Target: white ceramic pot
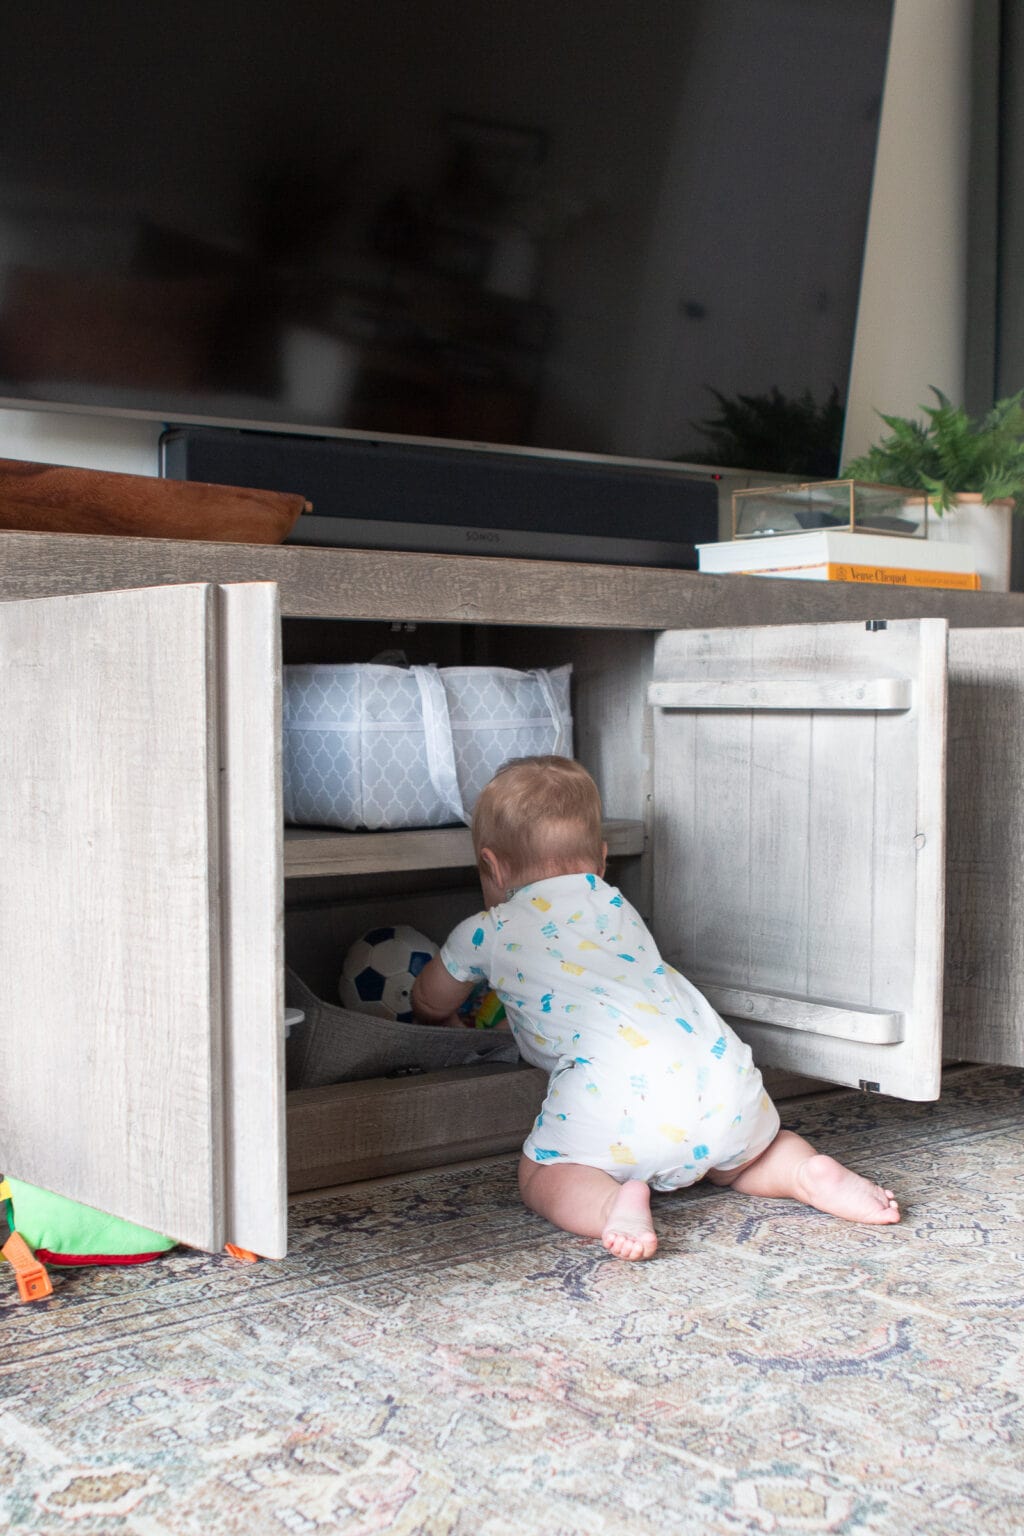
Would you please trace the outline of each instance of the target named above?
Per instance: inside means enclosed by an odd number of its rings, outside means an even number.
[[[928,539],[968,544],[974,550],[976,566],[983,590],[1009,591],[1010,581],[1013,503],[1010,499],[986,503],[978,493],[960,493],[954,507],[940,516],[930,505],[928,513]]]

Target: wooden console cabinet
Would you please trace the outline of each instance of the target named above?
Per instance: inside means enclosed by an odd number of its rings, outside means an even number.
[[[285,1093],[281,1015],[285,957],[328,939],[322,974],[336,973],[343,939],[375,901],[404,911],[472,909],[475,887],[468,831],[354,834],[282,829],[279,734],[281,660],[367,660],[390,648],[442,664],[573,665],[576,749],[603,789],[615,879],[650,918],[661,943],[752,1042],[765,1065],[910,1098],[936,1095],[940,1057],[1022,1063],[1024,917],[1017,917],[1024,818],[1018,746],[1024,723],[1024,595],[909,591],[549,562],[4,532],[0,537],[0,762],[0,1168],[210,1249],[230,1241],[272,1257],[285,1252],[287,1191],[511,1148],[522,1137],[540,1089],[532,1070],[483,1068]]]

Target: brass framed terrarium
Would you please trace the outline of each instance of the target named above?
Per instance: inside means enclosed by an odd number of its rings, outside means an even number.
[[[732,498],[732,539],[743,539],[826,529],[918,538],[928,537],[928,499],[925,491],[846,479],[755,487],[734,491]]]

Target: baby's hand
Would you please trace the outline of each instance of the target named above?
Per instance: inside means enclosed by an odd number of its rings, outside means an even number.
[[[456,981],[448,972],[439,955],[435,955],[415,978],[411,995],[412,1010],[418,1023],[447,1027],[462,1027],[464,1022],[456,1012],[472,989],[471,984]]]

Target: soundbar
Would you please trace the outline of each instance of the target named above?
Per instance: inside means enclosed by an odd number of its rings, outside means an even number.
[[[168,428],[161,437],[161,474],[165,477],[299,493],[312,503],[312,512],[300,516],[287,542],[304,544],[697,568],[696,544],[718,539],[718,476],[699,467],[537,451],[362,436],[308,436],[238,429],[181,426]]]

